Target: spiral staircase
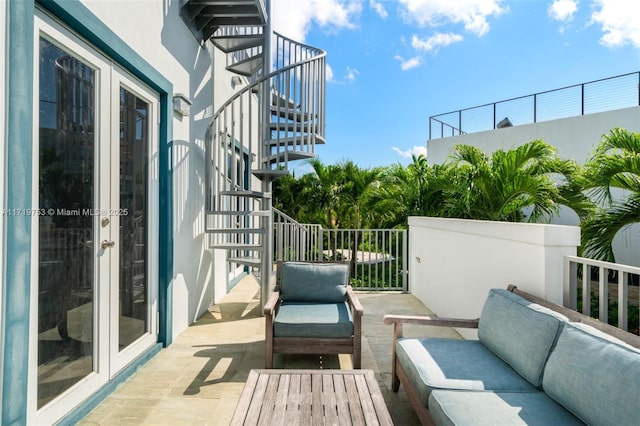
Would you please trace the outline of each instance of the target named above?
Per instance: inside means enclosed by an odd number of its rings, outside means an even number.
[[[325,113],[326,52],[300,43],[272,31],[268,0],[188,0],[182,7],[181,13],[185,22],[204,46],[208,40],[226,54],[226,69],[236,74],[230,83],[238,89],[214,114],[206,136],[206,232],[210,234],[210,248],[227,251],[227,258],[230,264],[246,265],[260,271],[261,291],[261,303],[265,303],[270,290],[273,265],[273,232],[272,181],[288,173],[290,162],[314,157],[316,144],[324,144],[325,124]]]

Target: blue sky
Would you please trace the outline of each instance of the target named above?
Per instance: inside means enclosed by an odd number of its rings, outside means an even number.
[[[310,0],[272,0],[275,31],[327,51],[330,81],[327,86],[327,144],[317,149],[319,158],[327,165],[349,159],[364,167],[370,167],[410,162],[411,154],[425,152],[429,116],[640,70],[640,0]],[[305,165],[295,168],[295,174],[304,172]]]

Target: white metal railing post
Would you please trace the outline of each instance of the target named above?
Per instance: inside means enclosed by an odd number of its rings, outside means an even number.
[[[640,278],[640,267],[618,264],[573,256],[565,256],[564,269],[565,279],[569,286],[569,294],[573,294],[573,300],[577,299],[578,272],[578,266],[582,266],[582,313],[591,317],[591,290],[592,268],[598,268],[598,319],[603,322],[608,323],[609,297],[609,271],[613,271],[617,276],[617,282],[611,285],[617,285],[616,296],[618,308],[617,322],[620,329],[626,330],[640,326],[640,320],[638,324],[628,324],[629,316],[629,304],[640,305],[640,295],[632,304],[629,298],[630,289],[629,276],[634,275]],[[565,306],[575,309],[572,305],[572,301],[565,301]]]

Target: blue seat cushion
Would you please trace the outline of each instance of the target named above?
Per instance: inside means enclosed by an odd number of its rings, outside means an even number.
[[[403,338],[397,340],[396,349],[396,355],[423,404],[427,404],[429,395],[433,390],[440,389],[511,391],[519,392],[531,392],[537,389],[523,378],[507,364],[497,357],[480,342],[476,340],[470,340],[439,338]]]
[[[507,426],[524,425],[537,425],[541,426],[558,425],[583,425],[583,423],[569,412],[542,392],[480,392],[436,390],[431,393],[429,401],[429,409],[432,418],[437,425],[472,425],[476,426],[503,425]]]
[[[550,352],[554,345],[563,326],[568,320],[565,316],[527,300],[504,289],[493,289],[489,292],[480,317],[478,331],[478,338],[482,343],[535,386],[540,388],[542,383],[542,377],[545,364]]]
[[[543,386],[546,393],[586,423],[597,425],[640,425],[640,350],[632,347],[590,326],[579,323],[569,323],[564,328],[558,339],[557,344],[550,356],[544,373]]]
[[[353,320],[351,312],[346,302],[336,303],[311,303],[282,301],[274,320],[274,337],[302,337],[325,338],[339,338],[352,337],[354,332]]]
[[[349,278],[349,265],[338,263],[283,262],[281,266],[280,277],[280,298],[286,301],[338,303],[346,300],[346,290]]]

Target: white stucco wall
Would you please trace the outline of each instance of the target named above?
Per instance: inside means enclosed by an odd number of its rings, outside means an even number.
[[[441,139],[428,140],[428,163],[433,164],[440,164],[446,161],[456,144],[463,144],[477,146],[485,152],[490,153],[498,149],[509,149],[537,139],[542,139],[558,149],[558,155],[562,158],[573,159],[582,164],[588,159],[600,141],[602,135],[608,133],[612,128],[621,127],[634,132],[640,132],[640,106],[562,119],[554,120],[468,134]]]
[[[161,2],[139,1],[126,3],[127,12],[122,14],[122,8],[109,1],[83,1],[89,9],[134,50],[173,84],[174,94],[184,94],[192,102],[190,117],[174,113],[171,157],[173,169],[173,241],[174,245],[173,280],[173,336],[180,333],[226,293],[227,283],[227,266],[224,251],[213,251],[208,249],[207,237],[204,231],[205,158],[204,145],[205,134],[215,109],[230,97],[234,90],[231,86],[232,73],[225,70],[225,57],[223,53],[208,47],[202,48],[180,17],[180,0],[170,0]]]
[[[441,164],[447,160],[455,144],[464,144],[478,147],[488,154],[498,149],[510,149],[536,139],[542,139],[556,147],[561,158],[576,160],[580,164],[584,164],[591,156],[604,134],[608,134],[612,128],[621,127],[633,132],[640,132],[640,106],[617,110],[506,128],[432,140],[428,142],[428,163],[433,164]],[[640,225],[634,225],[621,231],[614,240],[613,246],[617,262],[640,267]],[[571,210],[563,209],[560,217],[553,220],[554,224],[578,225],[578,218]]]
[[[465,220],[422,217],[409,217],[409,268],[410,274],[409,291],[436,314],[441,317],[478,318],[490,288],[505,288],[510,284],[516,285],[523,290],[559,304],[563,302],[563,255],[576,255],[576,248],[580,242],[580,232],[578,227],[570,226]],[[467,338],[475,337],[475,331],[459,330]]]

